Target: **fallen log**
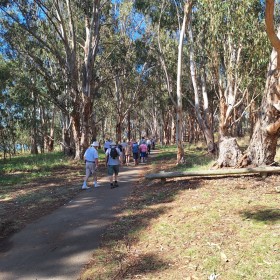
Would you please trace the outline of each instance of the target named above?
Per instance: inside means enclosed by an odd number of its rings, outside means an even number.
[[[165,172],[163,171],[159,173],[150,174],[146,174],[144,178],[152,180],[155,179],[160,179],[164,180],[168,178],[185,177],[197,177],[222,176],[238,175],[251,174],[259,174],[263,177],[265,177],[269,174],[278,173],[280,173],[280,167],[258,167],[254,168],[250,168],[228,169],[224,169],[208,170],[194,171],[172,172]]]

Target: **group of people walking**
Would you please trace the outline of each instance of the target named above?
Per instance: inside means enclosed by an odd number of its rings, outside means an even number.
[[[105,164],[107,168],[110,181],[111,188],[118,187],[118,177],[120,166],[124,164],[129,165],[131,156],[132,156],[133,160],[135,166],[139,164],[139,159],[141,163],[145,163],[149,154],[150,154],[152,148],[155,149],[155,143],[154,139],[145,139],[143,136],[140,141],[131,141],[127,142],[124,139],[123,142],[118,144],[110,139],[107,139],[104,144],[105,160]],[[82,187],[83,190],[90,189],[87,185],[88,178],[92,175],[94,180],[94,187],[99,187],[97,180],[97,170],[99,162],[98,159],[98,154],[99,142],[94,141],[91,145],[86,151],[84,155],[86,173]]]

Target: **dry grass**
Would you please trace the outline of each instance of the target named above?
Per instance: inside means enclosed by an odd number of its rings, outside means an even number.
[[[95,251],[90,263],[81,275],[81,279],[161,279],[165,280],[174,279],[207,279],[212,274],[218,275],[217,279],[232,280],[244,279],[257,280],[274,280],[279,279],[280,271],[280,199],[277,187],[280,183],[278,176],[271,176],[264,179],[254,176],[234,177],[214,179],[190,179],[170,180],[164,184],[158,181],[154,183],[144,181],[136,187],[133,195],[127,202],[119,216],[119,220],[106,232],[99,250]],[[161,157],[159,169],[167,169]],[[152,168],[156,170],[156,163]]]

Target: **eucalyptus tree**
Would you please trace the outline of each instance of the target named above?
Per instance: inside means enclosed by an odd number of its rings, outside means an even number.
[[[274,0],[266,0],[266,12],[265,17],[267,34],[273,47],[270,59],[265,88],[258,116],[249,145],[247,149],[239,163],[242,166],[246,166],[250,164],[258,166],[263,165],[273,165],[276,153],[277,143],[280,133],[280,97],[279,82],[280,60],[280,29],[279,25],[277,34],[275,33],[274,22]]]
[[[208,56],[206,63],[206,78],[214,90],[218,99],[219,105],[219,158],[217,162],[217,166],[235,166],[241,154],[236,141],[232,134],[232,128],[244,115],[248,115],[249,109],[252,103],[262,92],[262,83],[266,66],[266,51],[267,42],[263,22],[262,7],[260,2],[255,0],[247,0],[237,1],[230,0],[226,1],[197,1],[196,20],[197,25],[195,27],[197,31],[204,30],[204,36],[203,47]],[[252,45],[254,45],[254,51],[252,51]],[[239,109],[238,118],[236,113]],[[243,107],[243,111],[239,110]]]
[[[24,117],[24,111],[14,94],[15,77],[19,75],[15,66],[15,63],[9,60],[5,59],[3,59],[1,55],[0,60],[0,78],[1,82],[0,91],[1,92],[0,97],[0,149],[4,154],[4,159],[7,154],[16,154],[16,144],[18,140],[18,132],[23,130],[21,126],[21,122]],[[25,96],[25,100],[28,98]]]
[[[112,117],[115,127],[115,131],[114,136],[117,141],[121,141],[123,133],[129,134],[129,121],[127,121],[134,107],[137,107],[144,95],[143,86],[144,82],[149,66],[142,58],[147,56],[145,40],[141,40],[143,30],[141,16],[137,14],[133,6],[133,1],[127,0],[125,1],[113,2],[111,12],[111,25],[106,28],[107,35],[110,39],[102,56],[106,58],[100,61],[100,75],[105,78],[100,81],[103,96],[112,103],[112,109],[108,117]],[[124,127],[125,122],[128,127]]]
[[[73,147],[76,159],[80,158],[82,154],[82,150],[88,146],[89,136],[92,123],[93,111],[93,102],[98,86],[98,79],[95,64],[99,49],[100,33],[101,25],[107,20],[106,16],[110,2],[105,0],[89,1],[46,1],[35,0],[31,1],[2,1],[0,6],[1,14],[1,23],[4,28],[9,31],[9,37],[5,37],[9,41],[14,38],[13,42],[15,43],[15,35],[19,38],[25,38],[29,42],[24,46],[25,55],[29,56],[40,70],[45,78],[48,77],[49,81],[55,80],[58,73],[62,75],[64,84],[64,91],[59,92],[54,88],[54,102],[59,104],[69,115],[71,127],[71,132],[70,136],[73,137]],[[43,57],[33,52],[35,47],[40,49],[47,54]],[[59,72],[53,73],[50,67],[50,63],[56,66]],[[59,96],[65,93],[65,97],[60,99]],[[50,89],[53,83],[49,82]],[[44,59],[48,55],[49,59]],[[65,103],[66,98],[68,103]]]
[[[17,125],[17,142],[22,143],[22,139],[20,131],[24,132],[26,131],[30,138],[25,143],[30,147],[31,153],[36,154],[38,153],[38,146],[43,153],[46,147],[51,152],[53,149],[53,129],[51,126],[53,107],[48,99],[44,95],[45,86],[44,81],[33,66],[25,60],[18,59],[10,63],[12,74],[10,86],[6,88],[10,99],[13,104],[12,106],[17,113],[14,121]]]
[[[188,26],[190,20],[190,16],[192,7],[192,0],[190,0],[185,2],[184,9],[184,13],[180,33],[178,49],[178,53],[177,74],[177,103],[176,110],[177,116],[176,125],[177,129],[176,134],[176,139],[178,151],[177,152],[177,165],[178,163],[182,163],[185,161],[184,156],[184,148],[182,139],[183,121],[183,113],[182,90],[182,82],[181,80],[182,76],[182,72],[183,50],[183,42],[186,30]]]
[[[210,98],[213,100],[209,93],[209,89],[207,81],[207,54],[205,50],[205,32],[201,32],[200,28],[196,25],[196,30],[197,32],[194,37],[193,30],[193,25],[197,24],[200,19],[196,19],[197,21],[196,23],[193,19],[194,15],[191,20],[188,30],[188,38],[190,66],[190,70],[193,88],[193,98],[189,97],[189,99],[195,101],[189,101],[193,105],[196,117],[201,130],[204,136],[207,146],[208,152],[214,154],[216,151],[216,147],[214,139],[214,132],[212,119],[213,107],[211,111],[210,104]]]
[[[174,131],[176,135],[175,138],[176,144],[178,136],[182,138],[182,133],[178,134],[178,129],[177,124],[175,130],[172,126],[172,132],[168,132],[170,124],[170,120],[174,125],[174,110],[175,112],[175,119],[177,112],[177,105],[175,91],[177,74],[176,60],[178,44],[178,41],[175,35],[181,24],[180,17],[176,1],[172,2],[168,1],[162,1],[160,8],[156,30],[157,40],[157,55],[160,67],[157,77],[159,83],[165,85],[164,89],[161,87],[157,88],[162,98],[159,97],[159,106],[161,114],[163,136],[163,140],[161,136],[161,142],[167,144],[171,141],[170,136]],[[170,15],[176,15],[177,13],[178,20],[173,21]],[[180,158],[185,158],[182,154],[183,150],[178,148],[181,153]],[[168,95],[164,94],[164,91],[167,91]],[[181,102],[181,99],[177,101]]]
[[[4,59],[2,55],[0,55],[0,150],[4,152],[4,158],[7,153],[15,153],[16,123],[17,119],[16,118],[18,111],[18,106],[13,104],[13,101],[8,89],[12,85],[14,73],[13,68],[11,62]]]
[[[176,112],[176,133],[177,155],[177,163],[184,162],[184,150],[182,136],[183,138],[183,125],[184,121],[183,116],[183,96],[186,91],[185,79],[182,80],[185,65],[184,61],[183,48],[185,44],[185,36],[186,26],[188,25],[190,12],[192,8],[192,1],[164,1],[160,2],[156,1],[135,1],[137,8],[147,15],[152,26],[156,26],[154,33],[157,39],[157,51],[159,64],[162,70],[162,74],[165,80],[166,89]],[[176,57],[172,56],[169,60],[170,45],[173,45],[173,50],[177,50]],[[169,111],[167,107],[165,111]]]

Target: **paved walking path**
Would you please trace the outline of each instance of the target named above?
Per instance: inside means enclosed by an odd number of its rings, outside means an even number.
[[[93,250],[97,248],[101,239],[101,235],[109,224],[114,220],[116,214],[115,207],[119,205],[131,192],[136,181],[138,181],[141,166],[122,167],[119,180],[121,186],[111,190],[107,178],[101,179],[99,188],[92,188],[82,192],[69,203],[50,214],[41,218],[35,222],[27,226],[21,231],[10,238],[9,243],[9,249],[5,252],[0,252],[0,280],[14,280],[18,279],[25,280],[49,280],[53,279],[58,280],[76,280],[83,266],[90,260]]]

